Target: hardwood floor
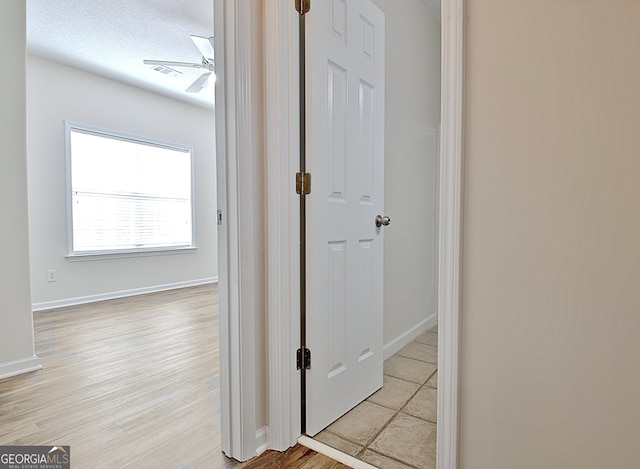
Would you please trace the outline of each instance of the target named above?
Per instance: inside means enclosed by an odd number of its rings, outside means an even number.
[[[42,370],[0,381],[0,445],[71,445],[72,468],[231,468],[238,463],[223,456],[221,450],[219,420],[219,371],[217,305],[217,288],[212,285],[203,286],[36,313],[35,318],[36,351],[43,364]]]
[[[244,464],[225,457],[222,452],[219,422],[219,376],[217,288],[215,284],[34,313],[36,350],[43,364],[43,370],[0,380],[0,445],[70,445],[72,468],[130,468],[259,469],[264,468],[317,469],[335,469],[348,467],[299,445],[283,453],[270,451]]]
[[[278,468],[287,469],[336,469],[349,468],[343,464],[303,446],[299,444],[285,452],[267,451],[257,458],[241,465],[242,469],[274,469]]]

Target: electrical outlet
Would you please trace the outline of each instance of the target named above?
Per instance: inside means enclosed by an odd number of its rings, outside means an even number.
[[[51,269],[47,271],[47,281],[50,282],[56,282],[57,280],[57,273],[56,269]]]

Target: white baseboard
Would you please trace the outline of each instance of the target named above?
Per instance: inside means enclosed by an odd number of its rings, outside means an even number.
[[[256,432],[256,454],[259,455],[266,451],[269,447],[269,426],[265,426],[261,428]]]
[[[33,311],[40,311],[78,305],[113,299],[121,298],[177,289],[213,283],[218,283],[218,277],[207,278],[194,280],[161,285],[157,285],[134,289],[118,291],[80,297],[57,300],[35,303],[32,306]]]
[[[34,356],[24,359],[1,363],[0,364],[0,379],[8,378],[9,377],[38,370],[42,368],[39,357],[32,355]]]
[[[415,326],[383,346],[383,357],[385,360],[393,355],[410,343],[419,335],[425,331],[430,329],[437,324],[437,314],[436,312]]]

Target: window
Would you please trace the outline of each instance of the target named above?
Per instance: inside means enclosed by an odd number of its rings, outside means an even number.
[[[69,219],[69,256],[153,251],[173,249],[194,248],[193,192],[192,175],[192,148],[155,141],[97,129],[66,122]]]

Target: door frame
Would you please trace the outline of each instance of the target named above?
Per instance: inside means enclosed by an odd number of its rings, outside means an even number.
[[[266,2],[266,52],[267,138],[268,179],[274,183],[266,188],[270,208],[268,254],[270,303],[269,308],[269,361],[270,367],[269,394],[270,424],[271,448],[283,450],[294,444],[299,433],[300,406],[298,373],[293,365],[293,353],[297,347],[299,326],[297,285],[299,281],[297,247],[299,239],[296,228],[297,198],[293,196],[293,175],[297,166],[298,95],[297,82],[298,54],[298,18],[290,0],[272,0]],[[439,181],[439,299],[438,318],[439,328],[437,468],[457,468],[459,405],[460,274],[462,221],[463,129],[464,0],[442,0],[442,40],[441,155]]]
[[[295,444],[300,434],[300,396],[299,373],[295,368],[295,353],[299,340],[299,298],[298,209],[294,186],[294,176],[298,166],[298,16],[293,7],[294,0],[216,0],[216,64],[225,81],[216,86],[218,173],[219,206],[223,211],[227,224],[219,232],[220,284],[221,428],[225,453],[240,460],[247,459],[268,448],[283,450]],[[464,0],[442,0],[442,107],[439,214],[438,319],[439,327],[437,469],[452,469],[458,466],[459,428],[460,304],[463,183],[464,54]],[[256,328],[252,319],[261,312],[243,307],[253,296],[250,288],[239,288],[239,281],[245,273],[241,268],[243,247],[249,243],[240,227],[239,214],[252,211],[261,206],[267,211],[265,232],[266,266],[263,279],[266,283],[267,347],[267,383],[256,383],[255,345]],[[261,192],[244,184],[238,176],[242,167],[255,158],[255,150],[245,143],[261,138],[265,137],[265,175],[266,189]],[[264,79],[264,134],[256,125],[242,126],[257,118],[254,101],[246,96],[249,86],[258,76]],[[257,400],[266,392],[267,427],[257,429]],[[252,36],[252,23],[257,17],[264,22],[264,38]],[[264,56],[264,76],[260,69],[262,63],[254,57],[256,46],[261,46]]]
[[[442,0],[441,114],[441,145],[439,187],[439,254],[438,277],[438,352],[437,469],[458,468],[459,438],[460,356],[462,245],[464,142],[465,29],[465,0]]]
[[[214,19],[216,67],[215,108],[216,118],[216,169],[217,173],[219,301],[220,403],[220,425],[222,440],[222,449],[226,455],[242,461],[252,458],[268,448],[268,430],[257,417],[261,414],[259,401],[265,389],[259,384],[260,367],[256,359],[262,353],[256,339],[261,333],[260,327],[264,303],[260,293],[265,280],[259,259],[265,237],[260,224],[264,215],[263,205],[262,164],[264,149],[263,93],[260,79],[263,69],[261,27],[263,16],[262,3],[249,0],[214,0]]]

